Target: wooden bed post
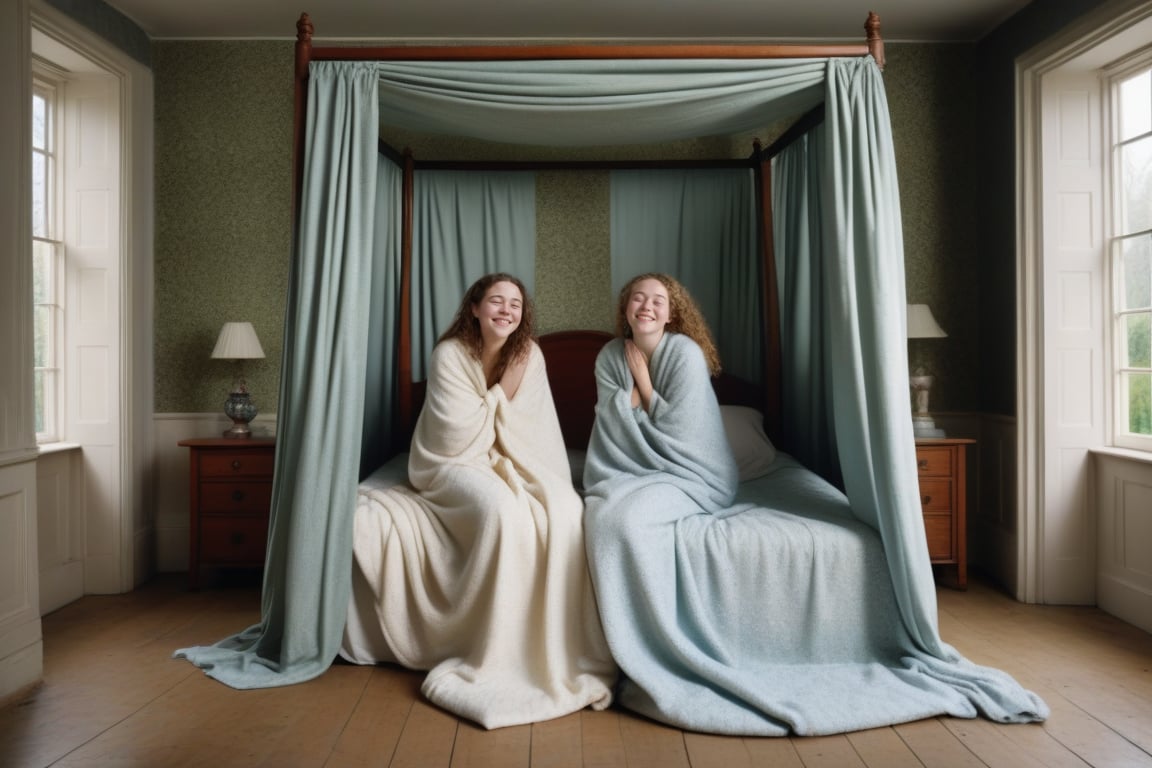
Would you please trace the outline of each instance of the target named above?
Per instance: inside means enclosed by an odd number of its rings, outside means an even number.
[[[302,182],[305,128],[305,120],[307,105],[307,81],[312,49],[313,26],[307,13],[302,13],[297,23],[297,40],[295,48],[294,152],[293,165],[294,182],[293,195],[293,221],[298,220]]]
[[[866,41],[869,52],[876,61],[880,69],[883,70],[885,66],[884,44],[880,31],[880,18],[878,14],[870,11],[863,28],[866,30]]]
[[[413,397],[412,361],[411,304],[413,221],[413,190],[415,161],[410,148],[405,148],[403,156],[400,293],[398,325],[399,339],[397,352],[398,400],[398,436],[410,437],[414,427],[415,419]]]
[[[763,358],[765,431],[775,444],[781,444],[782,418],[782,371],[780,307],[775,258],[771,192],[772,186],[771,157],[762,151],[758,138],[754,143],[757,161],[755,168],[758,185],[761,242],[762,290],[762,327],[764,359]]]
[[[298,218],[302,183],[308,72],[310,61],[382,60],[401,61],[503,61],[581,59],[757,59],[872,56],[882,70],[885,64],[879,14],[870,12],[865,23],[866,44],[827,45],[819,44],[604,45],[590,44],[356,46],[320,47],[312,46],[313,26],[307,13],[302,13],[297,23],[295,117],[295,173],[294,220]],[[754,167],[758,176],[763,236],[762,244],[765,360],[765,428],[771,439],[778,439],[782,428],[780,314],[771,213],[771,158],[781,148],[824,116],[822,105],[799,120],[771,148],[760,150]],[[414,161],[410,152],[405,152],[400,315],[398,319],[400,337],[397,362],[398,386],[398,435],[410,435],[415,419],[414,395],[421,394],[420,384],[413,384],[410,308]]]

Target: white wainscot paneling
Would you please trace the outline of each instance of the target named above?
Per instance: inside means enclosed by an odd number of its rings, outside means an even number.
[[[41,680],[43,667],[42,637],[38,597],[38,577],[37,570],[35,461],[0,466],[0,701]]]
[[[980,414],[975,435],[978,442],[974,459],[969,465],[969,474],[976,476],[976,490],[969,495],[968,520],[968,550],[970,567],[983,573],[1010,590],[1015,589],[1017,539],[1016,488],[1016,420],[1008,416]]]
[[[37,488],[37,520],[40,586],[39,613],[43,615],[84,596],[84,527],[83,506],[79,501],[77,493],[82,483],[80,477],[82,457],[78,446],[71,449],[42,453],[36,464]]]
[[[1098,516],[1098,553],[1099,567],[1098,600],[1100,608],[1152,633],[1152,458],[1135,455],[1128,457],[1118,451],[1097,453],[1094,458],[1096,496]]]

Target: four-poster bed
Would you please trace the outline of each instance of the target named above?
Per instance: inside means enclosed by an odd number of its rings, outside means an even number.
[[[1000,672],[971,665],[941,640],[921,518],[905,380],[903,256],[893,151],[879,66],[884,56],[875,14],[869,15],[867,44],[856,46],[504,46],[313,48],[307,14],[298,21],[296,158],[298,222],[288,308],[272,521],[261,624],[213,646],[178,652],[236,688],[290,684],[323,673],[336,654],[349,605],[351,517],[361,478],[404,482],[403,468],[393,458],[418,409],[419,388],[413,381],[413,285],[439,278],[414,268],[416,162],[409,156],[399,168],[376,156],[382,113],[419,131],[460,132],[491,140],[599,145],[749,130],[791,115],[804,116],[772,149],[756,153],[749,166],[757,214],[755,324],[764,352],[759,386],[719,387],[721,401],[755,405],[772,440],[789,453],[758,474],[743,501],[768,515],[730,515],[717,522],[772,519],[730,532],[751,548],[727,550],[722,582],[747,599],[740,611],[719,598],[718,625],[741,614],[778,617],[785,651],[779,659],[753,641],[751,656],[717,671],[708,652],[688,637],[673,641],[685,658],[710,657],[684,668],[669,662],[674,701],[660,701],[626,681],[621,701],[643,713],[687,728],[747,734],[828,733],[946,713],[1015,723],[1044,719],[1047,707]],[[569,447],[578,451],[589,424],[590,354],[604,339],[574,331],[541,339]],[[769,627],[739,627],[744,640],[772,636]],[[798,488],[820,509],[813,515],[796,508]],[[707,711],[684,703],[702,691],[711,692]],[[771,578],[796,558],[781,587]],[[688,556],[706,555],[690,542]]]
[[[885,62],[879,15],[870,11],[863,26],[866,41],[856,44],[820,44],[606,45],[443,46],[313,47],[314,27],[307,12],[298,19],[295,52],[295,92],[294,125],[296,191],[295,200],[299,200],[309,64],[314,61],[375,60],[416,61],[428,60],[481,61],[613,59],[777,59],[870,56],[882,70]],[[763,303],[764,387],[756,405],[764,411],[766,432],[779,440],[781,424],[780,375],[780,337],[778,296],[771,217],[771,158],[823,118],[823,104],[801,116],[772,146],[762,150],[757,141],[753,155],[744,166],[755,170],[758,187],[760,239],[763,262],[761,299]],[[419,407],[420,389],[412,390],[411,307],[412,182],[417,160],[408,152],[404,156],[402,257],[397,358],[398,376],[398,421],[402,435],[409,434]],[[680,163],[655,161],[648,163],[589,164],[585,163],[477,163],[473,167],[495,170],[526,166],[578,169],[584,167],[682,167],[686,165],[717,167],[729,164],[719,161]],[[746,393],[739,398],[746,401],[750,395]],[[459,162],[450,167],[464,167]]]

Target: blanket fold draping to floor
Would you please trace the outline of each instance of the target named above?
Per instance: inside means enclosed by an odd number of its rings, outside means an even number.
[[[684,335],[665,333],[650,362],[655,393],[649,411],[631,406],[632,379],[618,338],[600,353],[596,367],[599,402],[585,466],[587,552],[606,637],[624,676],[618,691],[620,703],[650,717],[688,730],[745,735],[821,735],[889,725],[938,715],[983,716],[999,722],[1032,722],[1048,716],[1046,704],[1003,672],[974,665],[945,645],[945,657],[933,656],[914,643],[901,618],[878,531],[853,515],[843,494],[785,454],[767,476],[740,485],[701,348]]]
[[[586,706],[608,707],[616,671],[604,641],[592,595],[583,546],[582,503],[574,488],[541,352],[534,344],[524,380],[511,400],[498,384],[488,389],[482,367],[457,340],[440,343],[432,353],[426,401],[414,433],[406,476],[390,464],[360,484],[354,524],[354,565],[352,595],[341,655],[356,664],[393,661],[414,669],[430,669],[421,690],[433,703],[491,729],[563,716]]]

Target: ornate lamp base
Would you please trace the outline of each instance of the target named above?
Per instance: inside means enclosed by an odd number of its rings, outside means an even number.
[[[933,419],[928,415],[915,414],[913,418],[914,438],[942,438],[946,436],[945,431],[936,427]]]
[[[933,377],[925,374],[919,369],[910,379],[910,387],[914,397],[916,408],[913,415],[914,438],[941,438],[946,436],[944,430],[936,428],[934,421],[928,411],[928,404],[930,391],[933,381]]]
[[[233,391],[225,403],[224,413],[233,421],[233,427],[222,434],[224,438],[250,438],[252,434],[248,424],[257,414],[256,405],[252,402],[250,394],[246,391]]]

